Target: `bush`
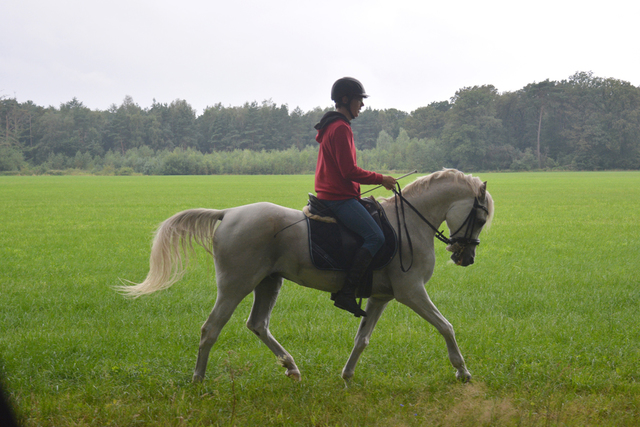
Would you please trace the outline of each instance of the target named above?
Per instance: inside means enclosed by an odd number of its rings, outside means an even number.
[[[533,154],[531,149],[527,148],[524,153],[519,156],[519,158],[513,161],[510,167],[511,170],[518,171],[527,171],[539,168],[538,167],[538,162],[537,157]]]
[[[91,169],[93,158],[88,152],[82,153],[78,151],[75,156],[73,160],[73,165],[76,169],[80,169],[87,170]]]
[[[134,172],[133,168],[129,167],[122,167],[116,171],[116,175],[121,176],[129,176],[134,174]]]
[[[23,168],[27,166],[23,156],[22,152],[21,152],[10,147],[0,147],[0,171],[18,171]]]
[[[163,175],[199,175],[208,173],[203,153],[190,149],[184,151],[176,148],[174,151],[165,156],[159,168],[159,173]]]

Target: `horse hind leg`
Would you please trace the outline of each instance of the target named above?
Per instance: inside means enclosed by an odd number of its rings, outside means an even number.
[[[193,382],[201,382],[204,378],[207,366],[210,350],[217,340],[222,329],[226,324],[239,304],[250,291],[246,293],[235,293],[225,294],[221,293],[219,287],[218,294],[214,307],[210,315],[201,328],[201,336],[195,370],[193,377]]]
[[[247,321],[246,326],[262,340],[275,355],[280,365],[286,368],[285,374],[289,377],[299,381],[301,380],[301,374],[293,358],[270,333],[269,328],[270,317],[283,283],[283,278],[279,276],[267,276],[254,290],[254,301],[249,319]]]

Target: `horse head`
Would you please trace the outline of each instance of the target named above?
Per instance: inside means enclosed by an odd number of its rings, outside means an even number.
[[[451,259],[456,265],[465,267],[474,264],[476,248],[480,244],[479,236],[482,230],[485,226],[491,220],[493,212],[493,202],[491,197],[486,190],[487,182],[485,181],[478,188],[476,194],[454,203],[447,213],[446,220],[449,230],[456,230],[450,233],[449,243],[446,250],[452,252]]]

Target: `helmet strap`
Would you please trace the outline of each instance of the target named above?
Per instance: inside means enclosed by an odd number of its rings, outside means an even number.
[[[349,117],[348,117],[350,121],[354,120],[355,118],[351,110],[351,102],[353,98],[349,96],[345,95],[347,98],[347,103],[343,103],[341,99],[341,101],[338,106],[338,108],[343,107],[343,105],[348,113]]]

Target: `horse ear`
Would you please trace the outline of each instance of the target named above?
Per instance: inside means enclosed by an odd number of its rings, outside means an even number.
[[[486,193],[487,181],[484,181],[481,186],[480,189],[480,198],[484,199],[486,197]]]

